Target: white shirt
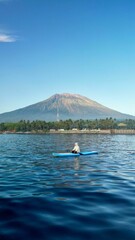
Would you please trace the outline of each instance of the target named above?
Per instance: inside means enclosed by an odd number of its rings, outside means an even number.
[[[73,151],[80,152],[80,149],[78,144],[75,144],[74,149],[73,147]]]

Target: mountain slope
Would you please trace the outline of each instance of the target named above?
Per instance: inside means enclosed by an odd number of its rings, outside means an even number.
[[[17,110],[1,114],[0,115],[0,122],[14,122],[22,120],[31,120],[29,121],[37,120],[54,121],[58,120],[73,119],[73,120],[78,119],[98,119],[110,117],[119,119],[123,119],[130,118],[135,119],[135,117],[130,115],[124,114],[106,107],[92,100],[80,95],[76,94],[70,94],[66,93],[64,94],[56,94],[46,100]]]

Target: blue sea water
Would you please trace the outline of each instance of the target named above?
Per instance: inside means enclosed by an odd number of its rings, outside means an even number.
[[[108,135],[70,134],[26,135],[2,134],[0,137],[0,240],[40,240],[44,239],[53,240],[79,240],[90,239],[99,240],[135,239],[135,136],[131,135]],[[53,158],[52,152],[70,151],[75,143],[73,142],[78,142],[82,151],[96,150],[100,153],[98,155],[82,156],[71,158]]]

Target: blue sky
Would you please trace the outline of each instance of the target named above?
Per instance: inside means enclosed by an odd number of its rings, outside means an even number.
[[[0,98],[0,113],[10,111],[36,103],[46,99],[56,93],[75,93],[85,96],[106,106],[124,113],[135,115],[135,109],[134,105],[135,101],[135,36],[135,0],[0,0],[0,83],[1,87]]]

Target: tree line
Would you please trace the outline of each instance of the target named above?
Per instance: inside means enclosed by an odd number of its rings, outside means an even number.
[[[40,132],[48,132],[52,129],[57,130],[61,129],[68,130],[76,129],[81,130],[85,129],[89,130],[94,129],[99,129],[103,130],[110,129],[135,129],[135,120],[129,119],[122,121],[111,118],[107,118],[105,119],[85,120],[79,119],[81,120],[72,120],[70,119],[66,120],[62,120],[53,122],[39,121],[40,120],[32,121],[28,121],[22,120],[18,122],[14,123],[0,123],[0,132],[10,131],[11,132],[33,132],[31,131]]]

